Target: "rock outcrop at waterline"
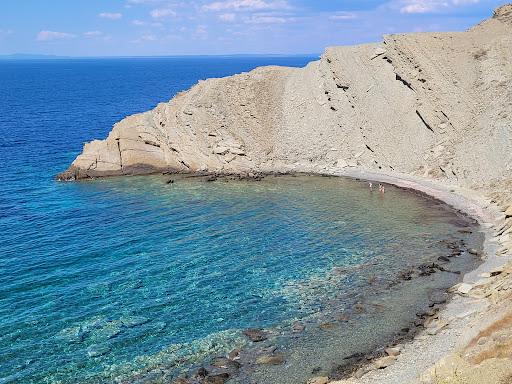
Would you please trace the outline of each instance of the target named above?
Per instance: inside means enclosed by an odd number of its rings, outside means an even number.
[[[498,8],[492,18],[465,32],[449,33],[423,33],[387,35],[381,44],[328,48],[319,60],[303,68],[265,67],[231,77],[202,81],[187,91],[179,94],[169,102],[160,104],[151,111],[131,116],[116,124],[106,139],[85,144],[83,152],[59,178],[65,180],[114,175],[148,173],[157,171],[194,172],[301,171],[308,167],[360,166],[451,179],[464,184],[481,183],[502,177],[512,166],[511,120],[512,114],[512,4]]]
[[[453,33],[418,33],[386,36],[381,44],[328,48],[319,60],[303,68],[265,67],[231,77],[204,81],[151,111],[129,117],[116,124],[106,140],[89,142],[69,169],[58,176],[63,181],[114,175],[150,173],[160,171],[185,172],[250,173],[292,171],[323,171],[358,166],[427,177],[448,181],[450,185],[469,186],[487,197],[487,202],[500,207],[503,213],[491,226],[496,257],[512,257],[512,3],[496,10],[493,17],[465,32]],[[512,266],[489,271],[477,284],[464,284],[456,288],[457,294],[476,300],[487,300],[485,312],[474,318],[471,327],[486,326],[470,342],[452,351],[422,376],[418,383],[512,383],[512,335],[511,330]],[[427,334],[442,332],[454,320],[439,317]],[[379,369],[395,362],[397,351],[387,352],[388,356],[371,364]],[[369,378],[362,381],[351,379],[345,383],[383,383]],[[386,382],[403,382],[390,374]],[[328,378],[322,377],[316,381],[325,383]]]

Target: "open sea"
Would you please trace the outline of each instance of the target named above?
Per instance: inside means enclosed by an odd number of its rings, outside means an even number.
[[[460,274],[478,263],[466,251],[467,246],[478,247],[481,240],[466,229],[475,223],[442,203],[390,186],[385,196],[370,192],[363,181],[313,176],[268,177],[261,182],[224,180],[212,183],[184,178],[168,185],[169,175],[104,179],[74,183],[55,182],[54,176],[65,169],[80,152],[84,142],[107,136],[113,124],[126,116],[152,108],[202,79],[231,75],[263,65],[304,66],[315,57],[216,57],[0,61],[0,383],[170,383],[178,377],[190,377],[202,365],[215,374],[224,374],[222,364],[212,367],[211,360],[236,350],[241,359],[228,373],[232,383],[285,384],[303,383],[312,376],[333,375],[345,357],[381,347],[417,320],[415,314],[430,307],[433,298],[460,279]],[[452,257],[446,271],[400,280],[401,275],[443,257]],[[242,332],[249,328],[264,328],[266,340],[254,344]],[[452,258],[454,244],[462,251]],[[269,365],[262,357],[276,357]]]

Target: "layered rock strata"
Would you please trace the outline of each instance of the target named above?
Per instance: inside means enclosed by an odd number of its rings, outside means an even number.
[[[496,257],[512,257],[512,3],[496,10],[493,17],[464,32],[448,33],[424,33],[389,35],[379,44],[328,48],[319,60],[303,68],[265,67],[227,78],[206,80],[150,111],[129,117],[116,124],[105,140],[90,142],[67,170],[57,177],[62,180],[74,180],[114,175],[137,174],[166,171],[187,173],[200,172],[233,173],[297,171],[334,172],[353,167],[425,177],[454,186],[469,187],[502,212],[490,225],[496,246]],[[418,380],[425,383],[512,383],[511,299],[512,295],[512,268],[504,266],[487,274],[479,284],[459,287],[460,294],[486,301],[490,308],[474,320],[473,330],[486,324],[471,341],[449,355]]]
[[[113,175],[147,173],[159,171],[192,172],[202,171],[228,172],[303,170],[312,164],[319,170],[328,166],[361,166],[447,179],[466,185],[481,184],[503,177],[512,166],[511,120],[512,116],[512,5],[499,8],[493,17],[465,32],[386,35],[381,44],[328,48],[320,59],[303,68],[265,67],[230,77],[203,81],[150,111],[128,117],[116,124],[106,139],[89,142],[67,171],[58,176],[62,179],[77,179]]]

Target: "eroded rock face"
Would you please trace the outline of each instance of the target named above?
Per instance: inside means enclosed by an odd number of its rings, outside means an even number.
[[[286,74],[296,70],[291,68],[266,67],[257,69],[248,74],[243,74],[221,79],[212,79],[201,82],[188,91],[179,94],[168,103],[159,104],[154,110],[128,117],[116,124],[106,140],[86,143],[82,154],[77,157],[67,172],[60,174],[62,178],[81,178],[162,171],[187,172],[207,171],[218,172],[238,172],[253,169],[262,161],[273,144],[273,132],[270,128],[278,125],[276,121],[281,100],[280,91],[282,87],[280,80],[286,78]]]
[[[250,340],[254,342],[260,342],[265,340],[269,337],[268,336],[266,332],[260,329],[248,329],[243,332],[246,337]]]
[[[495,10],[494,15],[493,17],[505,23],[511,24],[512,26],[512,4],[507,4],[502,6]]]
[[[319,60],[301,69],[278,67],[262,67],[250,72],[225,78],[202,81],[189,90],[148,112],[131,116],[116,124],[107,139],[86,144],[83,152],[59,178],[71,179],[161,171],[186,172],[206,171],[231,173],[257,171],[308,171],[340,166],[362,166],[448,179],[469,185],[499,178],[512,163],[511,117],[512,113],[512,7],[508,5],[496,10],[494,17],[465,32],[457,33],[418,33],[386,36],[382,44],[328,48]]]

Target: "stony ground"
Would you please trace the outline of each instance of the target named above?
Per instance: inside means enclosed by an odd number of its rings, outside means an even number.
[[[352,378],[330,383],[337,384],[384,384],[389,383],[456,384],[512,384],[512,245],[512,179],[502,180],[478,191],[465,189],[446,183],[405,175],[353,169],[343,171],[333,171],[334,174],[365,178],[394,184],[423,191],[471,214],[479,220],[486,235],[484,251],[484,263],[475,271],[464,277],[464,282],[453,287],[452,291],[457,295],[442,312],[433,314],[426,322],[424,331],[412,342],[386,351],[388,355],[371,363],[355,372]],[[324,378],[318,378],[317,384]]]

